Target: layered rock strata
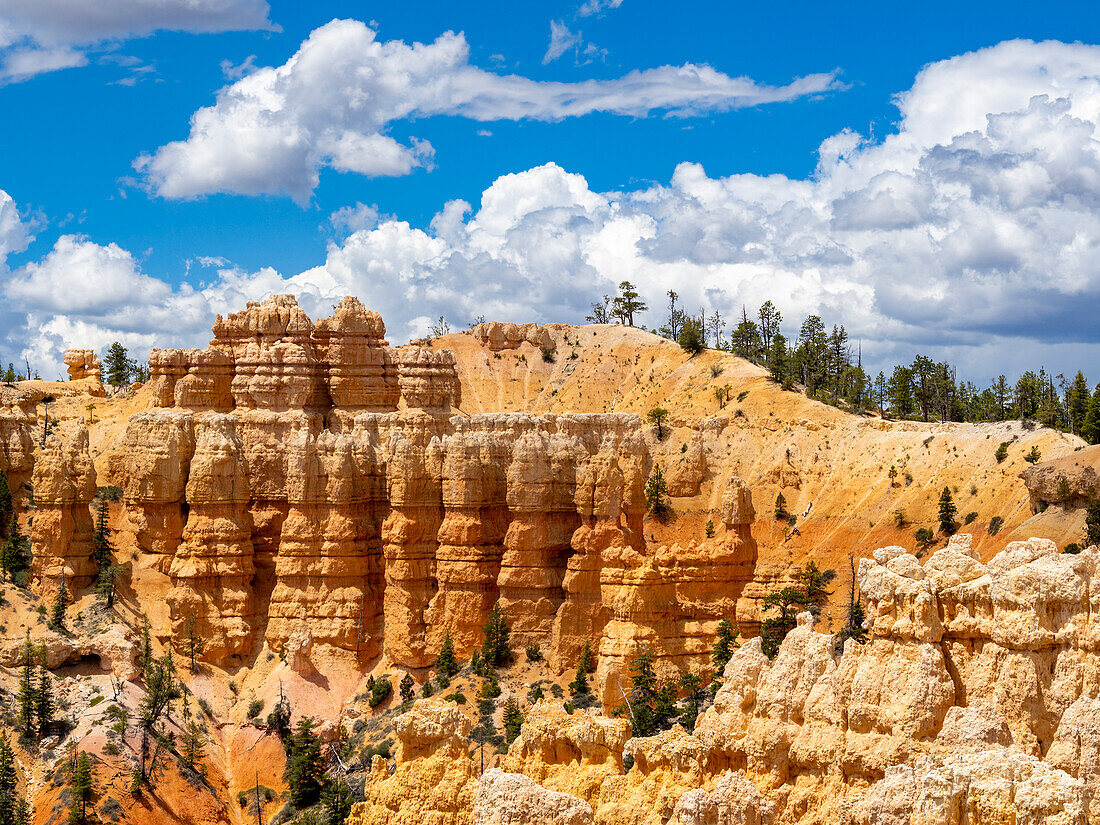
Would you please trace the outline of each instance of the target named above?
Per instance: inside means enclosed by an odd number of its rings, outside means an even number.
[[[66,349],[63,358],[70,381],[81,381],[85,383],[88,394],[100,397],[105,395],[101,371],[102,363],[95,351],[90,349]]]
[[[592,822],[637,825],[704,823],[891,825],[1083,824],[1100,820],[1100,675],[1093,584],[1100,569],[1100,548],[1090,548],[1077,555],[1062,554],[1047,540],[1016,541],[983,565],[964,534],[923,562],[900,547],[883,548],[860,564],[860,595],[867,609],[865,644],[848,639],[840,651],[835,636],[815,631],[811,614],[802,614],[772,660],[763,654],[758,637],[741,645],[724,670],[721,688],[690,734],[678,726],[652,737],[632,738],[629,718],[605,718],[590,712],[567,713],[560,702],[545,699],[528,708],[520,736],[511,745],[499,771],[470,779],[468,752],[456,754],[452,771],[418,756],[397,765],[399,775],[461,776],[463,791],[450,794],[445,822],[482,821],[478,801],[495,798],[504,786],[549,817],[566,809],[585,822],[582,802],[592,809]]]
[[[216,321],[211,346],[204,350],[154,350],[150,363],[156,409],[130,419],[115,469],[125,488],[126,524],[141,551],[161,557],[157,566],[171,577],[170,607],[175,636],[193,614],[205,634],[217,638],[205,657],[222,662],[254,652],[261,638],[277,650],[301,630],[315,643],[356,651],[364,662],[382,653],[392,662],[415,668],[430,667],[447,632],[461,658],[480,644],[484,618],[498,601],[511,620],[516,644],[540,644],[559,668],[572,667],[586,640],[601,654],[599,678],[615,698],[630,657],[647,643],[668,674],[705,663],[715,623],[734,614],[739,590],[752,575],[751,505],[741,482],[731,481],[737,503],[714,513],[717,534],[701,543],[655,551],[644,537],[645,485],[653,466],[639,418],[622,414],[535,416],[524,414],[463,415],[454,353],[420,345],[388,348],[383,321],[354,298],[343,299],[332,317],[312,322],[290,296],[277,296]]]
[[[37,593],[51,597],[63,584],[70,597],[94,581],[97,571],[92,556],[93,521],[89,506],[96,493],[96,472],[90,456],[88,433],[83,424],[76,427],[65,426],[51,432],[42,447],[35,455],[33,481],[35,510],[29,533],[32,544],[32,587]]]

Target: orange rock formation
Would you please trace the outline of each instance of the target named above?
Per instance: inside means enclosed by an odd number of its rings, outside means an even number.
[[[261,639],[279,650],[296,631],[307,627],[313,641],[355,651],[364,663],[383,653],[394,663],[419,668],[431,665],[445,633],[450,633],[461,657],[478,646],[485,617],[498,599],[512,619],[517,642],[541,644],[562,668],[570,665],[586,639],[601,650],[600,680],[610,698],[638,642],[650,643],[665,670],[706,661],[714,623],[731,614],[755,561],[748,490],[732,479],[715,538],[655,551],[643,536],[644,488],[652,462],[639,417],[614,413],[586,415],[463,414],[454,353],[415,345],[390,349],[381,319],[350,297],[341,302],[332,318],[312,322],[290,296],[276,296],[216,322],[208,350],[155,350],[150,361],[155,409],[131,418],[115,463],[125,494],[127,524],[141,551],[161,556],[172,585],[168,600],[175,639],[193,614],[203,635],[216,640],[203,655],[215,662],[242,660]],[[543,340],[544,329],[484,333],[487,341]],[[699,446],[690,454],[693,468],[701,463]]]

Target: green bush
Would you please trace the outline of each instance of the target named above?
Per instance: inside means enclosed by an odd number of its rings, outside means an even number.
[[[251,720],[256,718],[263,710],[264,704],[261,700],[255,699],[250,702],[247,712],[247,718]]]
[[[1000,516],[996,516],[991,519],[988,528],[988,533],[991,537],[997,535],[1004,523],[1004,519]]]
[[[540,646],[536,643],[532,643],[525,646],[525,654],[528,662],[536,662],[541,661],[543,657],[541,651]]]
[[[375,680],[371,688],[369,703],[370,707],[374,708],[377,707],[387,700],[392,691],[392,685],[388,678],[384,677]]]
[[[971,511],[965,516],[964,521],[965,524],[968,525],[975,521],[979,514],[975,511]]]

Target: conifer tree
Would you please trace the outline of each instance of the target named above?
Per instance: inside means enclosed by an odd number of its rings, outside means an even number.
[[[98,570],[102,571],[111,564],[113,553],[113,548],[110,541],[110,533],[108,525],[108,502],[106,497],[100,497],[98,502],[93,537],[93,556]]]
[[[777,521],[784,521],[788,519],[789,515],[787,508],[785,496],[780,491],[775,499],[774,512],[774,516]]]
[[[955,519],[957,514],[957,508],[953,501],[949,487],[945,486],[942,492],[939,500],[938,511],[940,528],[944,533],[949,534],[954,532],[956,525]]]
[[[29,568],[30,564],[29,542],[21,531],[17,514],[13,511],[8,522],[8,538],[0,544],[0,567],[7,578],[19,586],[25,585],[24,575]]]
[[[34,668],[37,657],[37,652],[30,640],[29,630],[22,651],[22,667],[18,693],[19,712],[18,716],[20,728],[25,736],[34,737],[36,733],[36,710],[38,686],[35,679]]]
[[[108,608],[113,606],[117,590],[117,585],[122,569],[119,565],[110,564],[100,569],[96,582],[95,591],[97,598]]]
[[[684,692],[687,706],[681,716],[684,726],[689,732],[693,731],[695,723],[698,717],[704,696],[703,686],[704,682],[702,677],[689,671],[681,674],[679,687]]]
[[[435,663],[435,668],[438,673],[448,678],[458,673],[459,667],[455,654],[452,637],[449,631],[445,631],[445,633],[438,656]]]
[[[342,825],[350,815],[354,800],[347,781],[343,776],[326,783],[321,793],[320,800],[321,806],[324,811],[326,825]]]
[[[325,767],[320,738],[313,732],[314,722],[310,717],[302,717],[290,738],[284,778],[288,789],[291,803],[298,808],[308,807],[318,801],[323,782]]]
[[[0,539],[5,539],[9,538],[9,532],[12,516],[14,512],[14,506],[7,475],[5,471],[0,470]]]
[[[400,693],[403,704],[407,704],[414,700],[415,694],[415,683],[410,673],[406,672],[400,683],[399,688]]]
[[[196,632],[196,618],[194,612],[190,612],[185,622],[185,650],[188,656],[190,663],[190,669],[193,674],[196,670],[196,657],[202,654],[205,648],[205,640]]]
[[[808,605],[811,611],[815,616],[819,615],[822,609],[827,603],[831,592],[826,589],[828,584],[836,578],[835,570],[820,570],[815,562],[811,560],[799,570],[798,583],[807,597]]]
[[[7,733],[3,731],[0,735],[0,825],[16,825],[16,816],[19,797],[17,792],[18,782],[14,754]]]
[[[35,692],[34,712],[37,737],[39,742],[48,735],[53,725],[53,717],[55,706],[52,681],[48,670],[45,664],[45,654],[43,650],[40,654],[38,680]]]
[[[66,577],[63,572],[60,582],[52,607],[48,627],[53,630],[58,631],[65,631],[65,611],[68,604],[68,597]]]
[[[502,720],[505,732],[506,741],[510,744],[519,736],[524,721],[524,717],[517,701],[513,696],[507,700],[505,705]]]
[[[712,650],[712,662],[716,668],[715,679],[721,674],[732,657],[739,631],[735,628],[729,620],[724,618],[719,623],[717,627],[717,638]]]
[[[484,640],[481,651],[481,658],[486,668],[491,671],[508,663],[512,657],[512,653],[509,642],[510,628],[499,602],[494,604],[483,628]]]
[[[590,674],[595,672],[596,668],[596,660],[589,640],[586,637],[579,659],[579,666],[585,674]]]
[[[131,376],[137,366],[135,362],[129,358],[127,349],[120,342],[116,341],[111,344],[103,361],[103,373],[106,381],[110,386],[119,387],[128,384]]]
[[[583,663],[579,663],[576,671],[574,680],[568,685],[573,696],[587,695],[589,691],[586,672]]]
[[[93,775],[91,761],[86,752],[80,751],[75,757],[72,763],[69,786],[71,804],[68,822],[72,825],[85,825],[88,821],[87,808],[93,794]]]

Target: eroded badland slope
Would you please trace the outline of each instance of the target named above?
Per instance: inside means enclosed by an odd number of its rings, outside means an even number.
[[[0,457],[34,548],[29,593],[5,584],[0,688],[15,693],[23,636],[43,642],[73,728],[64,739],[96,754],[100,816],[135,822],[253,822],[257,784],[263,821],[283,807],[283,747],[261,721],[281,699],[334,740],[366,801],[352,817],[356,822],[1084,822],[1092,803],[1098,738],[1087,714],[1100,691],[1091,623],[1096,553],[1056,554],[1083,534],[1084,502],[1095,495],[1097,456],[1074,437],[1020,423],[978,425],[895,422],[849,413],[778,388],[759,367],[709,349],[693,358],[668,341],[628,327],[492,324],[394,349],[377,314],[346,298],[328,319],[310,320],[289,296],[278,296],[217,321],[207,350],[154,350],[148,385],[105,397],[92,352],[69,351],[70,383],[30,382],[2,389]],[[807,560],[838,571],[831,605],[813,627],[807,615],[772,662],[754,641],[741,645],[697,730],[633,739],[630,719],[566,712],[560,700],[533,701],[533,683],[556,695],[570,679],[585,641],[596,653],[593,692],[606,711],[621,706],[635,652],[648,646],[661,679],[708,669],[718,621],[728,617],[748,639],[758,633],[763,596],[791,582]],[[204,779],[168,757],[161,778],[135,795],[127,785],[141,749],[133,719],[148,687],[137,662],[146,619],[154,647],[186,660],[191,635],[204,640],[195,668],[180,666],[190,718],[176,702],[166,724],[180,738],[196,718],[205,734]],[[513,646],[538,645],[544,657],[502,670],[500,698],[462,705],[485,681],[465,669],[448,688],[453,698],[400,707],[396,684],[408,672],[419,694],[447,634],[462,661],[481,645],[485,617],[498,602],[510,620]],[[63,744],[25,742],[19,748],[22,784],[43,823],[64,809]],[[119,596],[108,611],[93,593],[93,499],[109,485],[122,490],[108,510]],[[487,711],[497,727],[508,697],[519,698],[528,720],[513,746],[470,753],[470,729]],[[831,636],[846,608],[850,570],[857,568],[871,639],[836,652]],[[950,488],[967,538],[915,548],[915,528],[937,528],[937,500]],[[659,466],[667,480],[673,517],[659,522],[648,514],[644,487]],[[47,630],[45,613],[61,587],[73,598],[64,632]],[[395,773],[364,746],[396,740]],[[370,707],[368,678],[391,681],[394,694]],[[660,431],[644,418],[656,406],[669,411]],[[1045,461],[1030,469],[1023,457],[1035,446]],[[774,518],[779,493],[793,519]],[[44,398],[56,427],[43,434]]]

